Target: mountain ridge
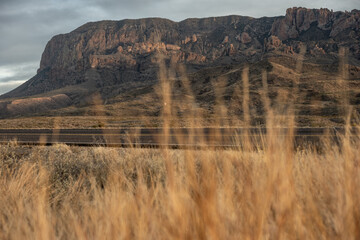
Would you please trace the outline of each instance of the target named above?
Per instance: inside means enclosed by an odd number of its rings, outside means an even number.
[[[317,32],[330,31],[331,40],[349,28],[354,28],[357,33],[351,40],[355,42],[350,47],[356,58],[360,59],[359,41],[360,11],[356,10],[349,12],[333,12],[327,9],[290,8],[286,12],[286,16],[254,18],[234,15],[220,17],[192,18],[177,22],[162,18],[127,19],[118,21],[102,21],[85,24],[67,34],[56,35],[49,41],[42,55],[38,75],[47,68],[51,68],[50,76],[43,74],[38,77],[51,79],[58,78],[57,84],[37,90],[28,90],[34,85],[29,85],[27,89],[21,89],[5,94],[6,97],[16,97],[27,96],[54,89],[67,85],[71,85],[85,81],[84,69],[89,69],[97,67],[108,67],[115,62],[116,67],[135,68],[144,63],[141,58],[156,51],[163,51],[172,61],[181,62],[191,62],[195,64],[210,63],[224,56],[232,55],[234,60],[241,61],[246,60],[246,56],[257,57],[265,52],[282,47],[286,53],[299,52],[299,46],[298,42],[288,44],[283,41],[293,41],[317,23]],[[338,45],[342,43],[335,39],[335,43],[328,43],[323,46],[311,46],[311,50],[329,54],[338,51]],[[64,70],[77,72],[82,71],[82,76],[71,76],[76,80],[72,82],[67,82]],[[314,35],[312,41],[318,41]],[[33,82],[40,81],[35,78]],[[345,34],[346,38],[351,34]]]
[[[228,68],[244,63],[262,65],[257,63],[278,57],[284,66],[288,68],[289,62],[281,59],[292,58],[296,60],[304,53],[304,63],[317,63],[319,67],[334,71],[330,68],[341,62],[340,49],[346,49],[347,64],[350,64],[348,76],[352,79],[360,78],[358,69],[360,65],[360,10],[354,10],[350,12],[336,12],[326,9],[310,9],[294,7],[287,9],[285,16],[255,18],[244,16],[231,15],[222,17],[190,18],[177,22],[162,18],[126,19],[118,21],[108,20],[87,23],[66,34],[56,35],[48,42],[43,53],[37,74],[27,82],[10,92],[0,96],[3,113],[1,117],[12,116],[10,100],[6,100],[50,94],[63,94],[70,99],[63,107],[70,105],[78,106],[84,104],[86,97],[98,92],[106,101],[133,89],[144,88],[153,88],[158,81],[159,74],[159,55],[164,60],[166,66],[183,65],[189,74],[195,74],[202,69],[219,67]],[[300,52],[305,47],[305,53]],[[211,78],[219,77],[215,75]]]

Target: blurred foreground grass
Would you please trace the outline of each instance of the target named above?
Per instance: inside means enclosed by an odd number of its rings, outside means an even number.
[[[267,145],[263,150],[247,151],[243,148],[231,150],[196,150],[140,149],[86,148],[61,145],[28,148],[12,143],[0,146],[0,239],[222,239],[360,239],[360,193],[359,140],[343,138],[341,147],[324,142],[324,151],[320,153],[310,149],[295,151],[287,138],[273,136],[267,139]]]
[[[62,145],[31,147],[19,146],[14,142],[0,146],[0,239],[300,239],[360,239],[360,148],[359,131],[351,136],[348,131],[335,142],[325,136],[321,140],[321,149],[311,145],[301,149],[294,148],[294,129],[296,125],[294,104],[297,96],[299,78],[294,77],[293,88],[282,94],[278,106],[270,102],[266,75],[264,71],[261,78],[263,87],[260,93],[266,118],[267,134],[254,144],[246,134],[233,139],[238,147],[231,150],[218,150],[205,147],[201,150],[144,149],[85,148]],[[166,145],[175,119],[179,127],[186,118],[189,126],[203,126],[201,121],[206,119],[199,110],[187,78],[182,76],[184,92],[181,101],[174,101],[173,92],[172,72],[161,66],[159,86],[156,90],[162,107],[160,126],[164,129],[162,143]],[[221,80],[217,84],[218,90],[214,110],[214,126],[250,126],[252,118],[249,87],[249,69],[245,67],[241,79],[242,86],[238,85],[237,105],[241,110],[241,117],[231,114],[221,95]],[[341,116],[349,130],[354,115],[345,95]],[[184,143],[193,144],[195,132],[179,137]],[[272,127],[287,127],[291,130],[285,136]],[[175,118],[180,104],[185,110],[182,118]],[[99,114],[97,120],[89,125],[102,124],[106,121]],[[61,127],[61,119],[52,122],[53,127]],[[103,112],[101,105],[95,107],[95,112]],[[301,60],[299,60],[296,71],[301,72]]]

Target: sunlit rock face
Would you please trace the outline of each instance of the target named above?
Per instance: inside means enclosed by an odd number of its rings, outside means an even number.
[[[82,85],[89,89],[96,89],[101,92],[103,88],[126,83],[152,83],[157,81],[159,55],[168,65],[180,63],[185,65],[189,72],[212,66],[245,62],[254,62],[269,55],[295,55],[299,53],[302,46],[306,45],[308,54],[314,57],[327,55],[336,56],[342,46],[349,49],[349,55],[354,59],[360,60],[360,30],[360,11],[356,10],[349,12],[335,12],[325,9],[289,8],[286,12],[286,16],[257,18],[238,16],[215,17],[199,19],[189,19],[179,22],[158,18],[131,20],[91,22],[84,25],[69,33],[55,36],[48,43],[43,53],[38,74],[21,86],[1,98],[20,97],[38,94],[73,85]]]
[[[281,19],[276,20],[271,30],[271,34],[277,36],[282,41],[301,37],[306,31],[312,30],[308,37],[314,39],[321,40],[330,38],[345,39],[345,36],[352,36],[349,40],[353,40],[353,37],[359,37],[360,14],[360,10],[354,10],[350,12],[334,12],[327,9],[317,9],[295,8],[287,9],[285,17]],[[346,34],[341,36],[339,35],[345,33]]]

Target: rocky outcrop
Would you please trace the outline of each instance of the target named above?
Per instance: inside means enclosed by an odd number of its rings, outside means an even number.
[[[354,10],[350,12],[334,12],[327,9],[316,9],[296,8],[287,9],[285,17],[281,19],[276,20],[271,30],[271,34],[277,36],[281,40],[295,39],[300,37],[305,32],[310,30],[311,28],[318,29],[318,32],[322,32],[324,34],[313,34],[313,40],[320,40],[330,38],[341,38],[339,33],[346,32],[348,36],[348,31],[355,33],[354,37],[359,37],[360,17],[360,10]]]
[[[49,109],[63,107],[68,106],[71,102],[71,101],[67,95],[63,94],[59,94],[51,97],[42,97],[26,99],[20,99],[12,101],[8,104],[7,105],[7,110],[11,112],[22,112],[26,111],[28,112],[34,109],[38,109],[39,107],[43,108],[47,108]]]
[[[157,59],[160,54],[167,64],[181,63],[186,65],[188,71],[196,71],[206,67],[250,61],[252,62],[264,58],[269,54],[282,54],[295,55],[300,52],[301,45],[307,46],[307,55],[314,57],[326,55],[336,56],[341,47],[347,47],[352,58],[360,60],[360,11],[356,10],[349,12],[336,12],[326,9],[289,8],[284,17],[256,18],[237,16],[215,17],[199,19],[189,19],[179,22],[158,18],[115,21],[105,21],[88,23],[69,33],[55,36],[48,43],[43,53],[37,75],[21,86],[0,98],[29,96],[75,85],[81,86],[89,91],[100,91],[112,96],[117,94],[123,86],[130,86],[138,84],[153,84],[157,80],[158,66]],[[81,98],[81,96],[76,96],[72,98]]]
[[[22,99],[18,99],[10,101],[4,101],[0,103],[0,112],[5,113],[9,117],[20,115],[26,115],[37,114],[47,112],[56,109],[66,107],[72,104],[71,99],[67,95],[63,94],[59,94],[48,97],[38,97]]]

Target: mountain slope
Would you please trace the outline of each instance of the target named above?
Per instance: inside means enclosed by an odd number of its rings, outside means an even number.
[[[332,106],[338,104],[340,96],[329,92],[331,87],[322,88],[319,82],[337,80],[333,75],[341,76],[341,64],[346,64],[346,79],[351,86],[350,102],[357,105],[360,97],[357,92],[359,88],[360,44],[360,10],[348,12],[335,12],[325,9],[292,8],[287,10],[286,16],[257,18],[234,16],[218,17],[199,19],[189,19],[179,22],[158,18],[88,23],[67,34],[57,35],[49,41],[43,53],[37,75],[16,89],[0,97],[0,117],[19,116],[40,113],[73,105],[78,109],[90,105],[89,96],[100,94],[104,103],[115,104],[135,101],[139,96],[130,96],[128,92],[143,92],[154,94],[154,89],[158,81],[160,59],[164,60],[166,68],[183,65],[190,79],[194,78],[192,87],[199,105],[204,106],[212,99],[202,96],[207,94],[214,96],[214,90],[208,85],[215,79],[225,75],[229,82],[227,91],[232,93],[234,84],[241,84],[241,74],[236,75],[236,69],[242,69],[245,63],[257,71],[251,72],[251,78],[258,79],[262,70],[266,70],[274,80],[270,85],[284,90],[295,76],[290,74],[281,75],[279,69],[295,71],[298,59],[302,59],[304,66],[302,79],[308,79],[300,85],[301,91],[311,99],[317,94],[307,93],[312,89],[318,91],[317,102],[327,98],[321,95],[331,95]],[[64,104],[51,104],[45,100],[39,109],[23,107],[23,111],[13,111],[14,99],[21,98],[44,98],[60,95],[68,97]],[[258,102],[261,85],[254,83],[254,102]],[[303,114],[315,112],[303,109],[305,100],[301,99],[298,111]],[[260,116],[263,110],[260,103],[253,107]],[[344,57],[339,56],[340,49],[345,49]],[[211,112],[211,106],[206,106],[206,111]],[[233,73],[224,75],[231,68]],[[304,57],[300,51],[305,47]],[[175,77],[182,74],[175,71]],[[318,72],[323,72],[322,78]]]

